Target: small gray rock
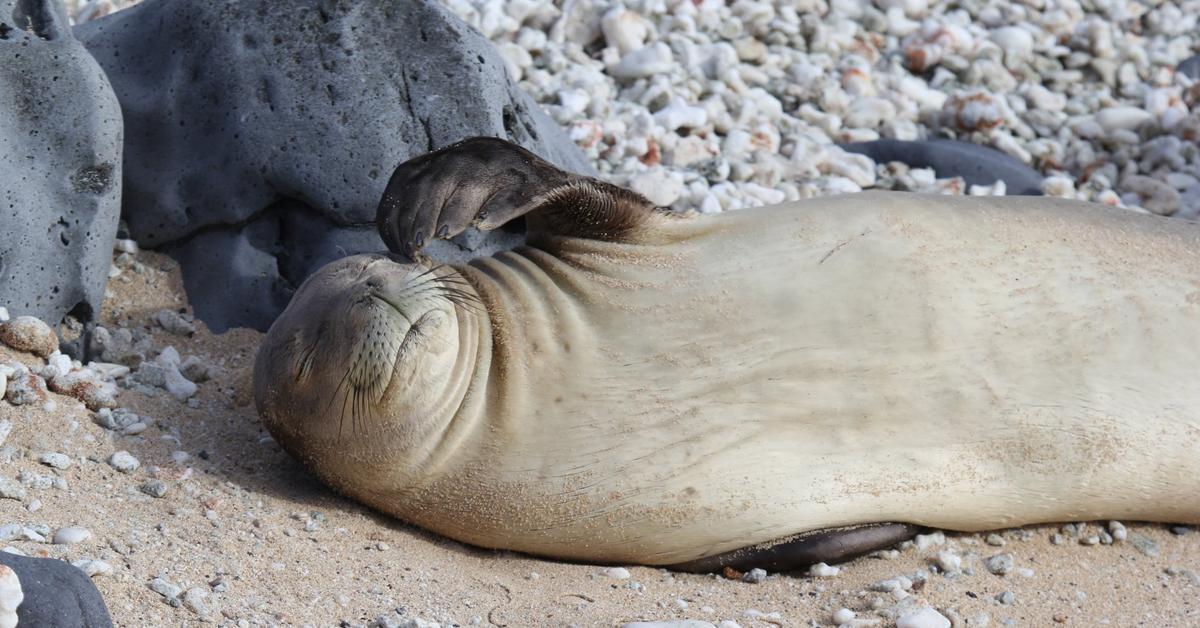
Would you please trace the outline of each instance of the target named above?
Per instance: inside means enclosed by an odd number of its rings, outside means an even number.
[[[68,469],[71,465],[71,458],[65,454],[59,453],[44,453],[39,455],[38,459],[40,463],[56,469]]]
[[[950,628],[952,624],[950,620],[933,608],[926,606],[904,614],[897,618],[896,623],[897,628]]]
[[[201,586],[188,588],[184,593],[182,598],[183,606],[200,616],[205,616],[209,614],[209,610],[205,602],[210,592]]]
[[[1128,538],[1130,544],[1141,553],[1149,557],[1157,557],[1160,551],[1157,542],[1139,533],[1129,533]]]
[[[26,489],[17,481],[9,477],[0,475],[0,498],[11,499],[19,501],[23,501],[26,497]]]
[[[0,526],[0,542],[7,542],[20,538],[22,531],[22,526],[19,524],[11,523]]]
[[[179,370],[179,357],[177,351],[172,347],[167,347],[152,361],[142,362],[134,376],[137,381],[147,385],[165,389],[178,400],[185,401],[199,390],[196,384],[186,378]]]
[[[140,462],[133,455],[126,451],[122,450],[111,455],[107,463],[118,471],[125,473],[130,473],[139,468]]]
[[[182,588],[160,577],[155,577],[149,581],[147,585],[150,589],[163,597],[167,602],[173,606],[179,606],[181,603],[180,596],[183,591]]]
[[[187,401],[198,392],[198,386],[193,382],[188,379],[176,368],[173,367],[166,370],[165,375],[166,375],[164,387],[173,397],[180,401]]]
[[[1014,603],[1015,599],[1015,595],[1010,591],[1005,591],[995,596],[996,601],[1003,605],[1010,605]]]
[[[1121,188],[1137,195],[1141,200],[1141,206],[1157,215],[1170,216],[1178,212],[1182,205],[1182,198],[1179,192],[1170,185],[1164,182],[1150,177],[1139,175],[1133,175],[1124,178],[1121,182]]]
[[[989,572],[996,575],[1004,576],[1012,572],[1014,568],[1014,559],[1012,554],[1008,553],[1002,553],[991,557],[985,561],[985,565]]]
[[[53,537],[53,544],[68,545],[79,543],[88,540],[93,536],[89,529],[79,526],[66,526],[68,527],[59,528],[55,533]]]
[[[601,570],[600,574],[609,578],[621,580],[628,580],[631,576],[630,572],[625,567],[611,567]]]
[[[183,362],[180,367],[181,373],[189,380],[195,383],[201,383],[212,379],[214,369],[196,356],[190,354]]]
[[[743,582],[755,584],[759,584],[763,582],[767,579],[767,572],[760,568],[753,568],[743,574],[742,579]]]
[[[140,491],[155,498],[163,498],[168,491],[168,487],[166,483],[156,479],[153,479],[146,482],[140,486]]]
[[[114,571],[113,567],[105,561],[93,559],[83,559],[72,562],[72,565],[81,570],[87,577],[105,576],[112,575]]]
[[[47,490],[55,485],[55,477],[49,475],[34,473],[23,470],[18,473],[17,479],[22,485],[35,490]]]
[[[48,390],[45,380],[39,375],[33,373],[17,374],[8,382],[5,398],[14,405],[27,405],[43,402],[48,399]]]
[[[135,424],[143,422],[138,415],[124,408],[119,408],[112,410],[105,408],[101,408],[92,417],[94,422],[104,428],[115,431],[122,431]]]
[[[158,311],[154,316],[154,319],[162,328],[170,333],[181,336],[190,337],[196,332],[196,327],[190,320],[180,313],[173,310],[166,309]]]
[[[167,378],[167,368],[153,361],[145,361],[137,368],[132,377],[137,381],[146,385],[162,388],[166,386]]]
[[[389,613],[379,615],[371,625],[374,628],[398,628],[400,619],[396,614]]]
[[[90,337],[89,349],[92,355],[97,356],[101,361],[135,368],[143,362],[152,349],[152,338],[141,330],[132,330],[128,328],[118,328],[113,330],[97,325]]]

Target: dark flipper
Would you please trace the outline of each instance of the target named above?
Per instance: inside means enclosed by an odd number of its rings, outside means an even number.
[[[475,137],[402,163],[392,175],[377,211],[377,226],[386,245],[392,251],[412,258],[434,238],[449,239],[472,226],[489,231],[526,214],[537,219],[535,227],[566,235],[613,239],[637,226],[656,207],[645,198],[635,193],[589,177],[565,172],[515,144],[495,138]]]
[[[795,571],[820,562],[831,563],[846,561],[873,551],[886,548],[911,538],[921,531],[920,527],[908,524],[894,523],[881,523],[820,530],[804,533],[762,545],[748,547],[717,555],[666,567],[678,571],[701,573],[718,571],[727,566],[742,572],[757,567],[773,572]]]

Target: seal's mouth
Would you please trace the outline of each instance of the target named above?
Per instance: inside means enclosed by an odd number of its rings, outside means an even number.
[[[350,340],[341,344],[341,351],[328,353],[326,359],[345,365],[330,399],[328,411],[338,422],[338,433],[358,434],[368,432],[374,417],[396,401],[395,396],[405,397],[429,377],[429,359],[452,349],[458,333],[452,331],[456,308],[480,308],[480,301],[467,282],[445,266],[426,268],[402,263],[380,256],[348,269],[349,286],[342,294],[342,338]]]

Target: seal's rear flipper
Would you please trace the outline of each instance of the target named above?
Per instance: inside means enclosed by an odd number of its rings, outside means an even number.
[[[669,566],[666,568],[680,571],[698,573],[715,572],[727,567],[742,571],[758,567],[771,572],[795,571],[820,562],[831,563],[849,560],[876,550],[883,549],[912,538],[922,529],[918,526],[898,523],[881,523],[825,529],[803,533],[766,544],[748,547],[717,555]]]

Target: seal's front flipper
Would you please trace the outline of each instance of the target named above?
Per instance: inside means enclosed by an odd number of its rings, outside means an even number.
[[[389,250],[412,258],[434,238],[449,239],[473,226],[483,230],[493,229],[527,213],[538,219],[536,228],[573,236],[613,239],[637,226],[656,206],[634,192],[588,177],[565,172],[519,146],[496,138],[475,137],[402,163],[391,176],[375,217],[381,235]]]
[[[883,523],[825,529],[804,533],[769,543],[744,548],[725,553],[666,567],[673,570],[698,573],[715,572],[727,567],[742,571],[758,567],[771,572],[796,571],[820,562],[831,563],[849,560],[876,550],[883,549],[912,538],[922,529],[918,526],[898,523]]]

